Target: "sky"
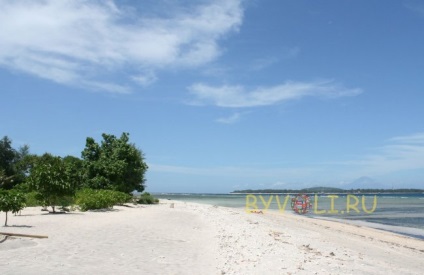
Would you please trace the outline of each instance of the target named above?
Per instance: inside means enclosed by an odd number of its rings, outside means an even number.
[[[147,192],[224,193],[242,189],[280,189],[319,186],[348,187],[359,178],[366,177],[369,187],[406,188],[424,188],[424,2],[420,0],[196,0],[91,1],[81,0],[0,0],[0,136],[9,136],[14,147],[29,145],[31,153],[80,156],[88,136],[100,142],[102,133],[121,135],[123,131],[130,133],[130,140],[143,152],[149,168],[146,174]]]

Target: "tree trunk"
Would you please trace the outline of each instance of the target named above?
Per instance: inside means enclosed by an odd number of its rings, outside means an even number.
[[[8,212],[5,212],[6,219],[5,220],[5,226],[7,226],[8,214]]]

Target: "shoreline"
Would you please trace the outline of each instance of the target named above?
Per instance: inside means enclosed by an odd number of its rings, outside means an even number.
[[[9,222],[13,226],[1,227],[0,231],[27,234],[46,235],[49,239],[9,238],[0,244],[0,274],[55,274],[59,273],[74,274],[129,274],[138,273],[161,274],[258,274],[266,273],[285,274],[420,274],[424,268],[424,241],[376,229],[333,221],[310,218],[288,213],[274,213],[270,211],[263,214],[248,213],[241,209],[172,200],[161,200],[159,205],[116,207],[110,211],[73,212],[62,215],[51,215],[41,212],[39,208],[27,208],[22,211],[22,216],[11,216]],[[5,218],[2,212],[0,219]]]
[[[398,213],[394,213],[395,216],[389,216],[393,213],[373,213],[373,216],[379,219],[370,219],[370,213],[364,214],[360,208],[362,215],[353,215],[355,216],[343,215],[343,211],[342,209],[341,214],[329,215],[318,213],[314,213],[318,208],[321,213],[320,207],[322,202],[326,208],[325,211],[330,211],[330,201],[320,201],[318,207],[313,203],[312,208],[309,213],[305,215],[310,218],[325,219],[332,219],[337,220],[343,223],[358,224],[386,231],[393,232],[407,236],[413,237],[419,239],[424,239],[424,223],[417,224],[409,222],[405,223],[401,222],[392,223],[392,218],[395,220],[404,216]],[[219,199],[222,194],[197,194],[198,196],[190,197],[193,195],[169,194],[170,198],[163,194],[158,197],[161,199],[166,200],[168,199],[212,205],[217,204],[215,205],[230,207],[238,209],[247,209],[247,200],[240,200],[236,197],[244,194],[236,195],[232,197],[233,194],[225,194],[223,198]],[[265,205],[265,203],[269,203],[268,199],[256,198],[252,198],[253,204],[249,205],[249,209],[254,210],[251,205],[254,205],[259,208],[256,210],[267,211],[277,211],[278,213],[279,204],[275,205],[276,201],[271,199],[271,205]],[[424,215],[417,210],[416,220],[424,220]],[[343,200],[340,204],[336,205],[336,210],[345,207],[346,207]],[[289,204],[285,206],[283,212],[292,212]],[[285,197],[276,203],[284,204]],[[249,194],[251,196],[256,196],[257,195]],[[264,195],[273,195],[271,194],[261,194]],[[406,215],[410,215],[410,213],[406,213]],[[227,200],[227,197],[232,199]],[[419,198],[419,200],[424,199],[424,198]],[[423,206],[420,207],[424,210]]]
[[[348,224],[376,229],[386,232],[389,232],[413,238],[424,241],[424,230],[418,228],[412,227],[408,227],[392,225],[381,223],[370,222],[361,220],[352,220],[340,218],[336,218],[317,216],[308,216],[309,218],[327,220]]]

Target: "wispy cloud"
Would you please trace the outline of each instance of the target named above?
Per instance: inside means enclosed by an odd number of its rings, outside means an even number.
[[[277,57],[273,57],[275,56],[271,57],[266,57],[253,60],[252,64],[250,65],[250,69],[253,71],[259,71],[269,67],[279,62],[281,60]]]
[[[200,83],[192,85],[189,89],[194,98],[191,102],[192,104],[203,105],[209,104],[221,107],[248,107],[272,105],[287,101],[294,100],[309,96],[331,98],[335,98],[349,96],[355,96],[363,92],[358,88],[348,89],[332,81],[300,82],[289,82],[279,85],[270,87],[259,87],[255,89],[249,90],[240,85],[236,86],[229,86],[227,85],[215,87]]]
[[[424,133],[418,133],[414,134],[405,136],[401,136],[392,138],[389,140],[398,143],[416,144],[420,144],[424,146]]]
[[[136,76],[132,76],[131,79],[135,82],[142,86],[148,86],[155,82],[158,79],[154,72],[150,71],[143,74],[140,74]]]
[[[383,177],[400,173],[411,173],[411,171],[424,171],[424,133],[418,133],[412,135],[395,137],[388,140],[389,144],[373,149],[373,153],[367,154],[362,156],[358,156],[356,159],[329,164],[327,164],[337,168],[344,172],[346,176],[357,177],[365,175],[369,175],[373,177]],[[348,171],[347,171],[342,167],[348,167]]]
[[[422,16],[424,16],[424,5],[422,1],[416,1],[411,0],[404,2],[404,6],[408,9],[421,15]]]
[[[258,182],[266,183],[267,188],[290,188],[305,187],[322,184],[332,186],[339,185],[343,185],[365,175],[368,175],[378,180],[382,179],[385,184],[393,184],[397,187],[414,186],[418,188],[424,188],[424,184],[417,175],[422,175],[424,171],[424,133],[418,133],[413,135],[396,137],[389,139],[389,144],[374,149],[374,153],[362,155],[354,159],[334,162],[320,163],[305,163],[304,165],[294,166],[278,165],[281,167],[264,167],[263,165],[216,167],[197,167],[151,164],[149,166],[153,172],[167,173],[189,175],[215,176],[219,175],[225,178],[247,179],[251,182],[256,184],[248,187],[255,189],[259,188],[257,184]],[[405,174],[409,174],[406,181]]]
[[[14,1],[0,0],[2,11],[0,17],[0,67],[23,72],[60,83],[88,88],[95,87],[102,90],[121,93],[130,91],[124,81],[111,83],[105,80],[110,72],[131,72],[128,78],[137,81],[143,86],[154,82],[154,77],[142,74],[146,71],[152,72],[170,67],[190,67],[202,65],[215,59],[222,53],[218,43],[221,38],[231,32],[236,31],[242,22],[243,12],[240,0],[204,1],[200,4],[179,9],[171,16],[162,15],[137,17],[133,8],[120,6],[113,1],[57,0],[20,0]]]
[[[159,164],[149,163],[149,171],[165,173],[169,173],[189,175],[215,176],[219,175],[225,177],[234,177],[262,179],[266,179],[278,177],[282,177],[281,176],[289,178],[311,175],[317,169],[308,167],[309,168],[268,168],[246,167],[229,166],[221,167],[193,167],[187,166],[167,165],[163,165]]]
[[[216,123],[217,122],[225,124],[233,124],[237,122],[241,119],[241,113],[235,113],[227,117],[223,117],[216,119]]]
[[[281,53],[274,56],[269,56],[253,60],[251,66],[250,64],[250,69],[254,71],[260,71],[280,62],[280,61],[295,58],[299,55],[300,51],[300,47],[295,47],[291,48],[283,49]]]

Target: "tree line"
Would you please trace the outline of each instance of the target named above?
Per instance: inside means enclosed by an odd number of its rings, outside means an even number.
[[[124,133],[119,137],[108,134],[103,134],[100,144],[90,137],[86,138],[86,143],[80,158],[73,156],[60,157],[47,153],[41,155],[31,154],[27,144],[16,149],[12,145],[12,140],[5,135],[0,141],[0,211],[9,212],[16,212],[23,208],[25,202],[22,194],[30,194],[44,206],[51,206],[54,213],[56,206],[68,205],[79,197],[82,201],[91,199],[96,196],[102,196],[103,201],[105,196],[119,197],[120,201],[125,200],[122,194],[129,196],[134,191],[143,192],[145,188],[145,174],[148,168],[143,152],[129,141],[129,133]],[[84,189],[78,197],[76,193]]]

